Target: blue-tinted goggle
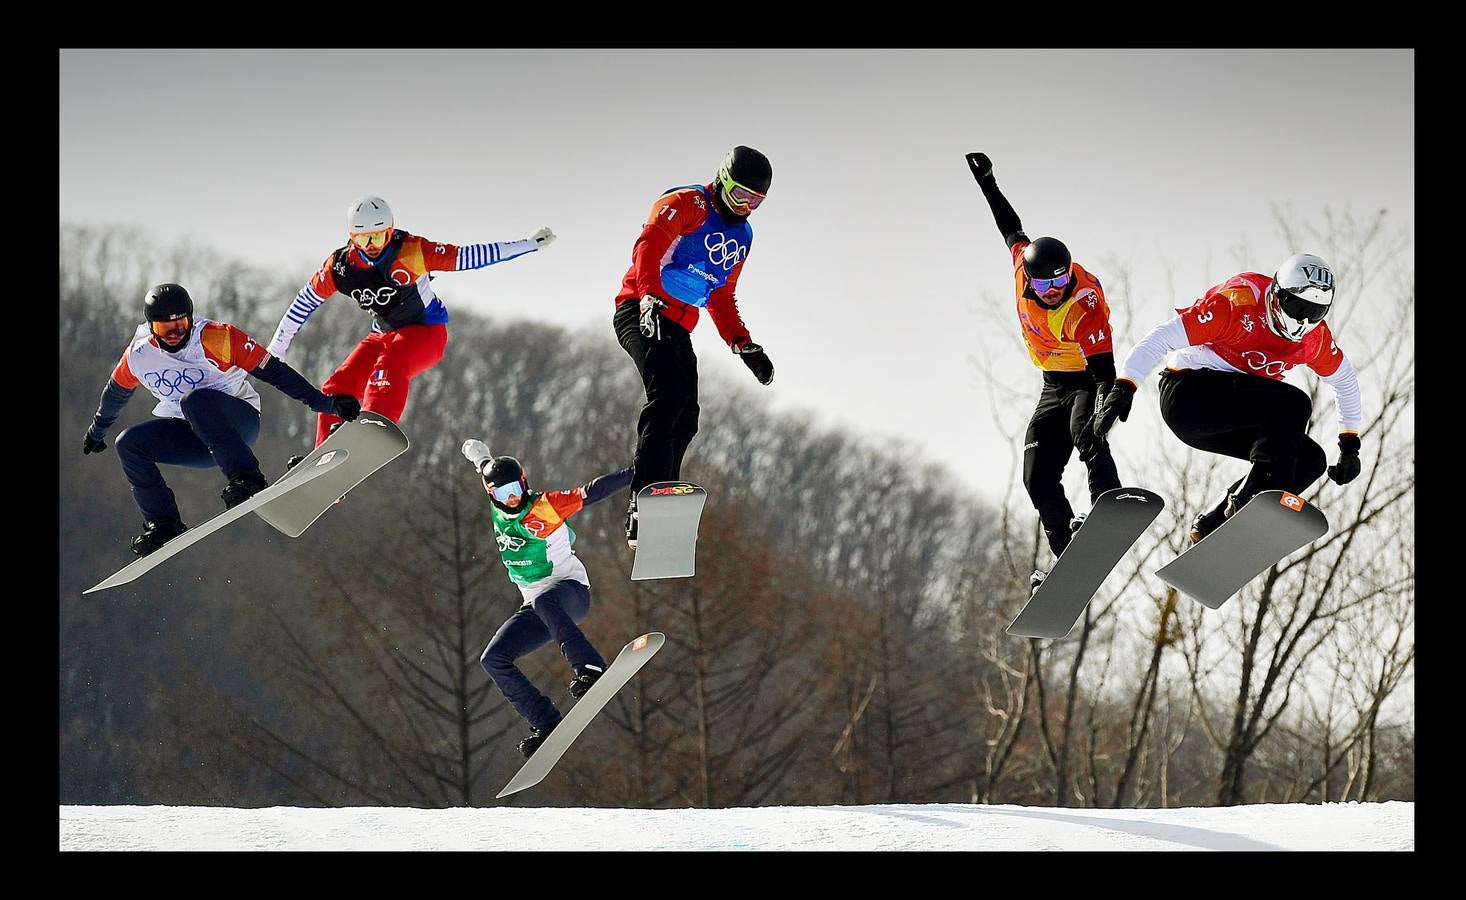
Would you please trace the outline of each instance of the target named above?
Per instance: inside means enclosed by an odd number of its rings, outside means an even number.
[[[1052,279],[1045,279],[1030,277],[1031,284],[1035,293],[1042,294],[1054,288],[1063,288],[1068,284],[1071,278],[1071,273],[1067,271],[1063,274]]]
[[[520,481],[516,480],[503,485],[497,486],[492,489],[492,496],[501,503],[507,503],[510,499],[523,496],[524,491]]]

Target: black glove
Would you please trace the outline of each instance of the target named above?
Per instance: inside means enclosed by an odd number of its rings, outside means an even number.
[[[985,178],[992,178],[992,162],[986,154],[979,152],[966,153],[966,159],[974,177],[980,183]]]
[[[336,416],[346,421],[352,421],[356,419],[361,409],[360,401],[355,397],[349,394],[323,395],[326,401],[324,409],[317,407],[315,411]]]
[[[361,403],[357,398],[349,394],[337,394],[331,395],[332,407],[332,414],[348,421],[352,421],[356,419],[361,410]]]
[[[84,455],[99,453],[106,449],[108,445],[104,439],[93,437],[90,430],[85,434],[83,449]]]
[[[1103,440],[1096,436],[1094,429],[1097,415],[1085,423],[1075,441],[1075,446],[1079,453],[1080,462],[1087,463],[1093,459],[1105,444]]]
[[[1340,457],[1337,464],[1328,467],[1327,472],[1329,478],[1339,485],[1345,485],[1357,478],[1362,469],[1359,453],[1361,446],[1361,441],[1358,435],[1350,433],[1344,433],[1339,436]]]
[[[760,383],[764,385],[770,384],[774,375],[774,367],[761,346],[750,341],[746,341],[733,348]]]
[[[1120,379],[1115,381],[1093,418],[1093,432],[1098,439],[1105,440],[1116,420],[1127,421],[1133,402],[1136,386],[1126,379]]]

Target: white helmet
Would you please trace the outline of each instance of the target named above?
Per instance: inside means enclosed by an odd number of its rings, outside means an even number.
[[[1310,254],[1294,254],[1280,265],[1267,291],[1266,302],[1269,326],[1280,336],[1293,341],[1301,341],[1306,334],[1319,324],[1330,310],[1334,291],[1334,277],[1330,266],[1320,257]]]
[[[363,197],[352,203],[348,210],[347,220],[348,234],[369,233],[393,228],[394,224],[393,215],[386,201],[379,197],[370,195]]]

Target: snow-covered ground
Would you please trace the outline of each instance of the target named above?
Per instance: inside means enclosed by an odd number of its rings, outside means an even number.
[[[137,806],[60,806],[60,850],[1209,850],[1414,850],[1414,802],[1361,803],[1154,810],[1096,810],[950,804],[664,810],[508,808],[430,810],[407,808],[260,808]]]

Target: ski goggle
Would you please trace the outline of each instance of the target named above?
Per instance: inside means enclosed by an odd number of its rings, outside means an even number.
[[[736,212],[752,212],[765,200],[766,194],[760,193],[736,182],[730,177],[725,176],[721,182],[724,196],[728,203]]]
[[[1071,273],[1067,271],[1064,274],[1050,279],[1046,279],[1030,277],[1030,281],[1035,293],[1042,294],[1054,288],[1062,288],[1068,285],[1071,278]]]
[[[150,323],[152,332],[155,336],[162,337],[174,333],[176,329],[186,334],[191,327],[191,316],[182,316],[178,318],[164,321],[154,321]]]
[[[355,233],[350,236],[351,243],[361,250],[377,249],[384,248],[391,236],[392,228],[369,232]]]
[[[511,498],[522,497],[524,492],[522,484],[519,479],[505,484],[492,488],[492,496],[501,503],[507,503]]]
[[[1274,295],[1280,308],[1286,315],[1296,321],[1315,323],[1322,321],[1329,310],[1329,305],[1309,301],[1279,287],[1274,287]]]

